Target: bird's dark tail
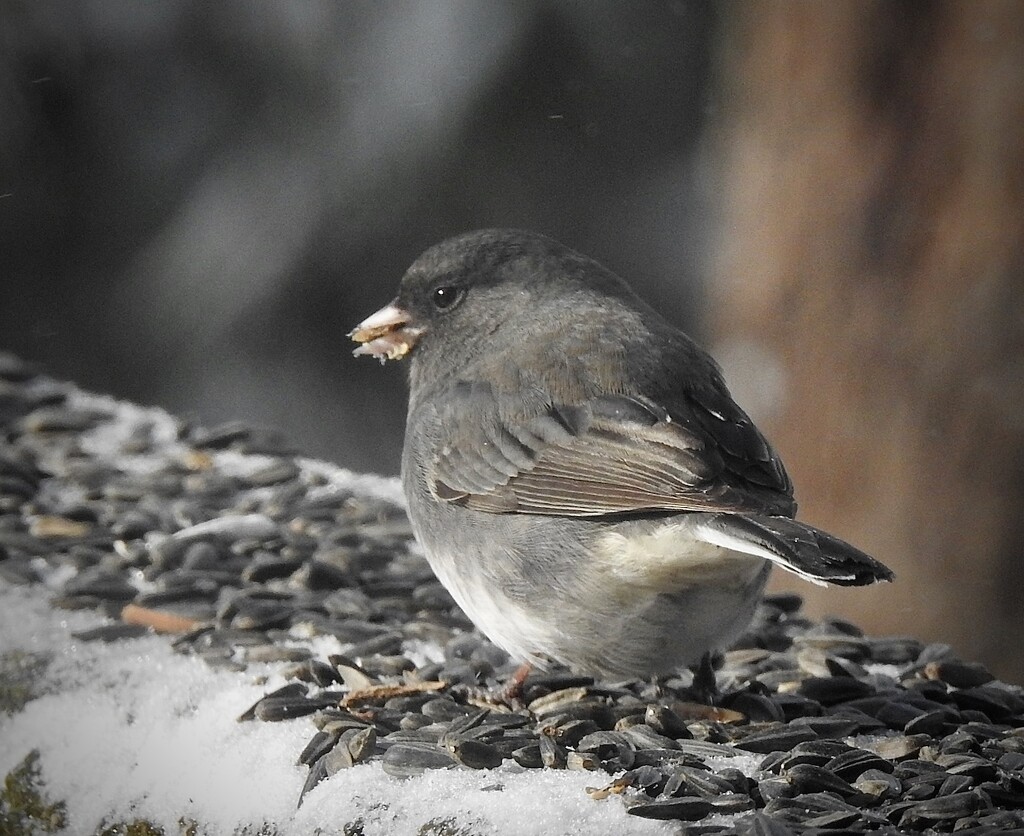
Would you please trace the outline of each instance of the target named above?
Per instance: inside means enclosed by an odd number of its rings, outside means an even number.
[[[895,575],[888,567],[843,540],[806,524],[784,517],[719,513],[693,515],[693,534],[705,542],[761,557],[814,583],[847,586],[859,586],[881,581],[891,581]]]

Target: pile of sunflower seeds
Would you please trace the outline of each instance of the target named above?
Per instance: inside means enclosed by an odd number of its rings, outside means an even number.
[[[516,670],[513,661],[474,630],[420,557],[392,482],[350,475],[299,457],[278,436],[236,423],[210,430],[55,382],[14,357],[0,354],[0,579],[9,584],[49,584],[55,607],[94,609],[111,617],[109,624],[76,636],[81,641],[112,641],[156,630],[167,633],[175,648],[217,667],[242,671],[255,662],[278,664],[290,682],[256,702],[238,721],[279,722],[305,716],[317,730],[297,760],[310,767],[304,793],[335,772],[375,759],[393,776],[414,776],[432,769],[568,769],[594,772],[593,797],[619,796],[632,815],[685,822],[685,833],[1000,832],[1024,829],[1024,690],[995,680],[982,666],[957,660],[948,646],[901,638],[870,638],[846,621],[808,621],[796,596],[769,596],[744,638],[719,661],[716,705],[701,704],[689,672],[655,682],[599,682],[558,669],[529,675],[519,696],[503,692]],[[319,658],[305,639],[333,636],[342,652]]]

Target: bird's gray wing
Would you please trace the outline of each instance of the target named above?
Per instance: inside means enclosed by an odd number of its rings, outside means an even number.
[[[780,461],[746,415],[723,393],[681,394],[669,408],[640,396],[604,395],[575,404],[549,403],[524,415],[521,398],[504,398],[487,384],[463,382],[452,389],[437,407],[442,438],[429,469],[431,488],[439,499],[484,512],[591,517],[643,512],[722,511],[791,515],[795,512],[791,484]]]

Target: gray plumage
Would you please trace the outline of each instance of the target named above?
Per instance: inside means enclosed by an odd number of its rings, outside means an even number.
[[[792,519],[796,512],[792,484],[777,454],[730,396],[715,361],[602,266],[544,236],[513,230],[483,230],[447,240],[425,252],[407,271],[395,301],[356,328],[357,353],[396,358],[410,354],[410,398],[401,476],[414,529],[435,572],[481,631],[518,658],[542,665],[550,658],[594,674],[629,676],[664,673],[695,662],[706,651],[728,647],[746,628],[773,564],[818,583],[861,585],[893,577],[886,567],[842,540]]]

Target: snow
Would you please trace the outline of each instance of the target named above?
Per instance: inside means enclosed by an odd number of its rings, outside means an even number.
[[[211,836],[271,822],[278,834],[342,834],[346,824],[361,822],[364,834],[418,834],[426,824],[436,829],[447,819],[451,831],[479,834],[673,833],[674,825],[628,816],[619,797],[593,801],[584,788],[609,783],[605,774],[521,769],[508,762],[497,770],[444,770],[401,781],[384,774],[377,762],[345,770],[322,782],[295,808],[307,770],[295,760],[316,729],[308,718],[279,723],[237,722],[235,718],[263,694],[285,683],[270,666],[252,666],[244,673],[213,670],[198,659],[173,653],[166,638],[153,636],[107,644],[73,640],[71,633],[105,623],[97,614],[52,610],[44,587],[27,588],[0,583],[0,655],[15,651],[53,656],[36,689],[41,695],[12,717],[0,717],[0,776],[6,775],[36,748],[48,798],[67,802],[68,834],[90,834],[109,824],[143,818],[174,834],[181,818],[198,821]]]

